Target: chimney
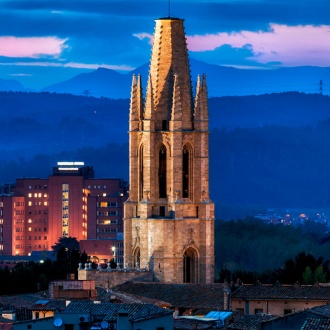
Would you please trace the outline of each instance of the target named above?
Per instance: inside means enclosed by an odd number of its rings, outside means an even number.
[[[123,308],[122,308],[118,311],[117,316],[117,330],[126,330],[131,328],[131,326],[130,322],[128,318],[128,311]]]
[[[223,290],[224,294],[224,304],[223,308],[225,311],[230,310],[230,293],[231,293],[229,289],[228,288],[224,288]]]

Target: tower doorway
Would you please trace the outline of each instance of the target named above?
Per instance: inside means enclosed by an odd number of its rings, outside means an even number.
[[[197,281],[198,275],[197,277],[198,269],[198,258],[195,249],[194,249],[190,247],[184,252],[183,259],[183,283],[195,283],[199,282]]]

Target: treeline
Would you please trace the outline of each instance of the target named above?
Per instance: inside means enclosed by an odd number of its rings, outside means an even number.
[[[269,207],[330,209],[330,200],[327,189],[330,183],[330,170],[328,165],[330,161],[330,97],[317,94],[287,93],[252,96],[211,98],[209,102],[210,122],[210,181],[211,197],[216,203],[216,217],[227,219],[241,217],[247,214],[253,215]],[[0,92],[0,112],[2,119],[1,141],[5,141],[0,148],[0,183],[14,182],[17,177],[47,177],[51,172],[51,168],[60,160],[80,160],[95,167],[96,177],[119,177],[128,180],[128,118],[129,100],[115,100],[63,94],[44,93]]]
[[[330,119],[318,123],[315,128],[310,126],[298,128],[271,126],[256,128],[239,128],[232,130],[223,130],[214,129],[210,135],[210,182],[213,199],[220,204],[233,205],[257,205],[265,207],[306,208],[316,208],[325,209],[330,207],[330,201],[328,190],[330,183],[330,147]]]
[[[326,225],[313,222],[309,222],[298,227],[268,224],[253,218],[247,218],[242,220],[228,221],[217,220],[215,230],[215,246],[216,266],[218,270],[218,280],[230,279],[235,281],[239,279],[246,283],[255,283],[258,279],[264,283],[274,283],[278,280],[282,283],[291,284],[295,282],[310,284],[315,281],[321,281],[325,282],[330,280],[329,258],[330,252],[330,241],[321,245],[317,242],[327,230]]]

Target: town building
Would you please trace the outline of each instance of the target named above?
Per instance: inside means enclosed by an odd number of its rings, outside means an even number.
[[[273,284],[262,284],[258,282],[256,285],[243,284],[236,288],[231,295],[230,302],[230,309],[240,311],[241,315],[251,315],[263,313],[279,316],[301,311],[323,305],[330,304],[330,285],[326,284],[318,283],[314,285],[301,285],[297,283],[293,285],[284,285],[279,283]]]
[[[48,251],[62,237],[76,237],[82,244],[82,251],[91,252],[95,258],[110,259],[115,256],[121,261],[123,257],[123,203],[127,196],[127,184],[120,179],[104,178],[94,178],[94,172],[93,167],[87,166],[82,162],[60,162],[53,169],[53,173],[47,178],[22,178],[16,179],[16,184],[4,188],[0,197],[0,250],[2,255],[15,255],[19,256],[30,255],[34,251]]]
[[[205,76],[198,78],[195,99],[193,100],[192,87],[185,33],[182,19],[169,17],[156,20],[156,24],[145,103],[142,95],[141,76],[133,77],[130,107],[129,134],[129,179],[130,183],[129,198],[124,205],[124,261],[132,268],[137,264],[153,271],[157,281],[172,283],[212,283],[214,279],[214,205],[209,196],[209,162],[207,89]]]
[[[27,321],[17,322],[13,324],[13,330],[30,329],[64,329],[68,330],[79,329],[108,329],[127,330],[152,329],[173,330],[173,311],[156,306],[152,304],[144,304],[132,303],[128,304],[105,302],[96,300],[94,301],[66,301],[66,306],[60,309],[56,309],[52,314],[52,309],[48,316]],[[43,310],[48,311],[47,305],[51,303],[47,302]],[[33,309],[40,309],[35,307]]]

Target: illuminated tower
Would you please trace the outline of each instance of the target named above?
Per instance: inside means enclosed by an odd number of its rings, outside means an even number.
[[[143,100],[140,76],[133,78],[131,96],[129,126],[130,190],[129,197],[124,206],[124,260],[132,267],[138,266],[142,268],[146,267],[154,272],[155,281],[174,283],[212,283],[214,279],[214,205],[209,196],[208,114],[206,81],[205,76],[198,78],[195,98],[193,100],[189,63],[183,20],[169,17],[156,20],[154,38],[145,104]]]

